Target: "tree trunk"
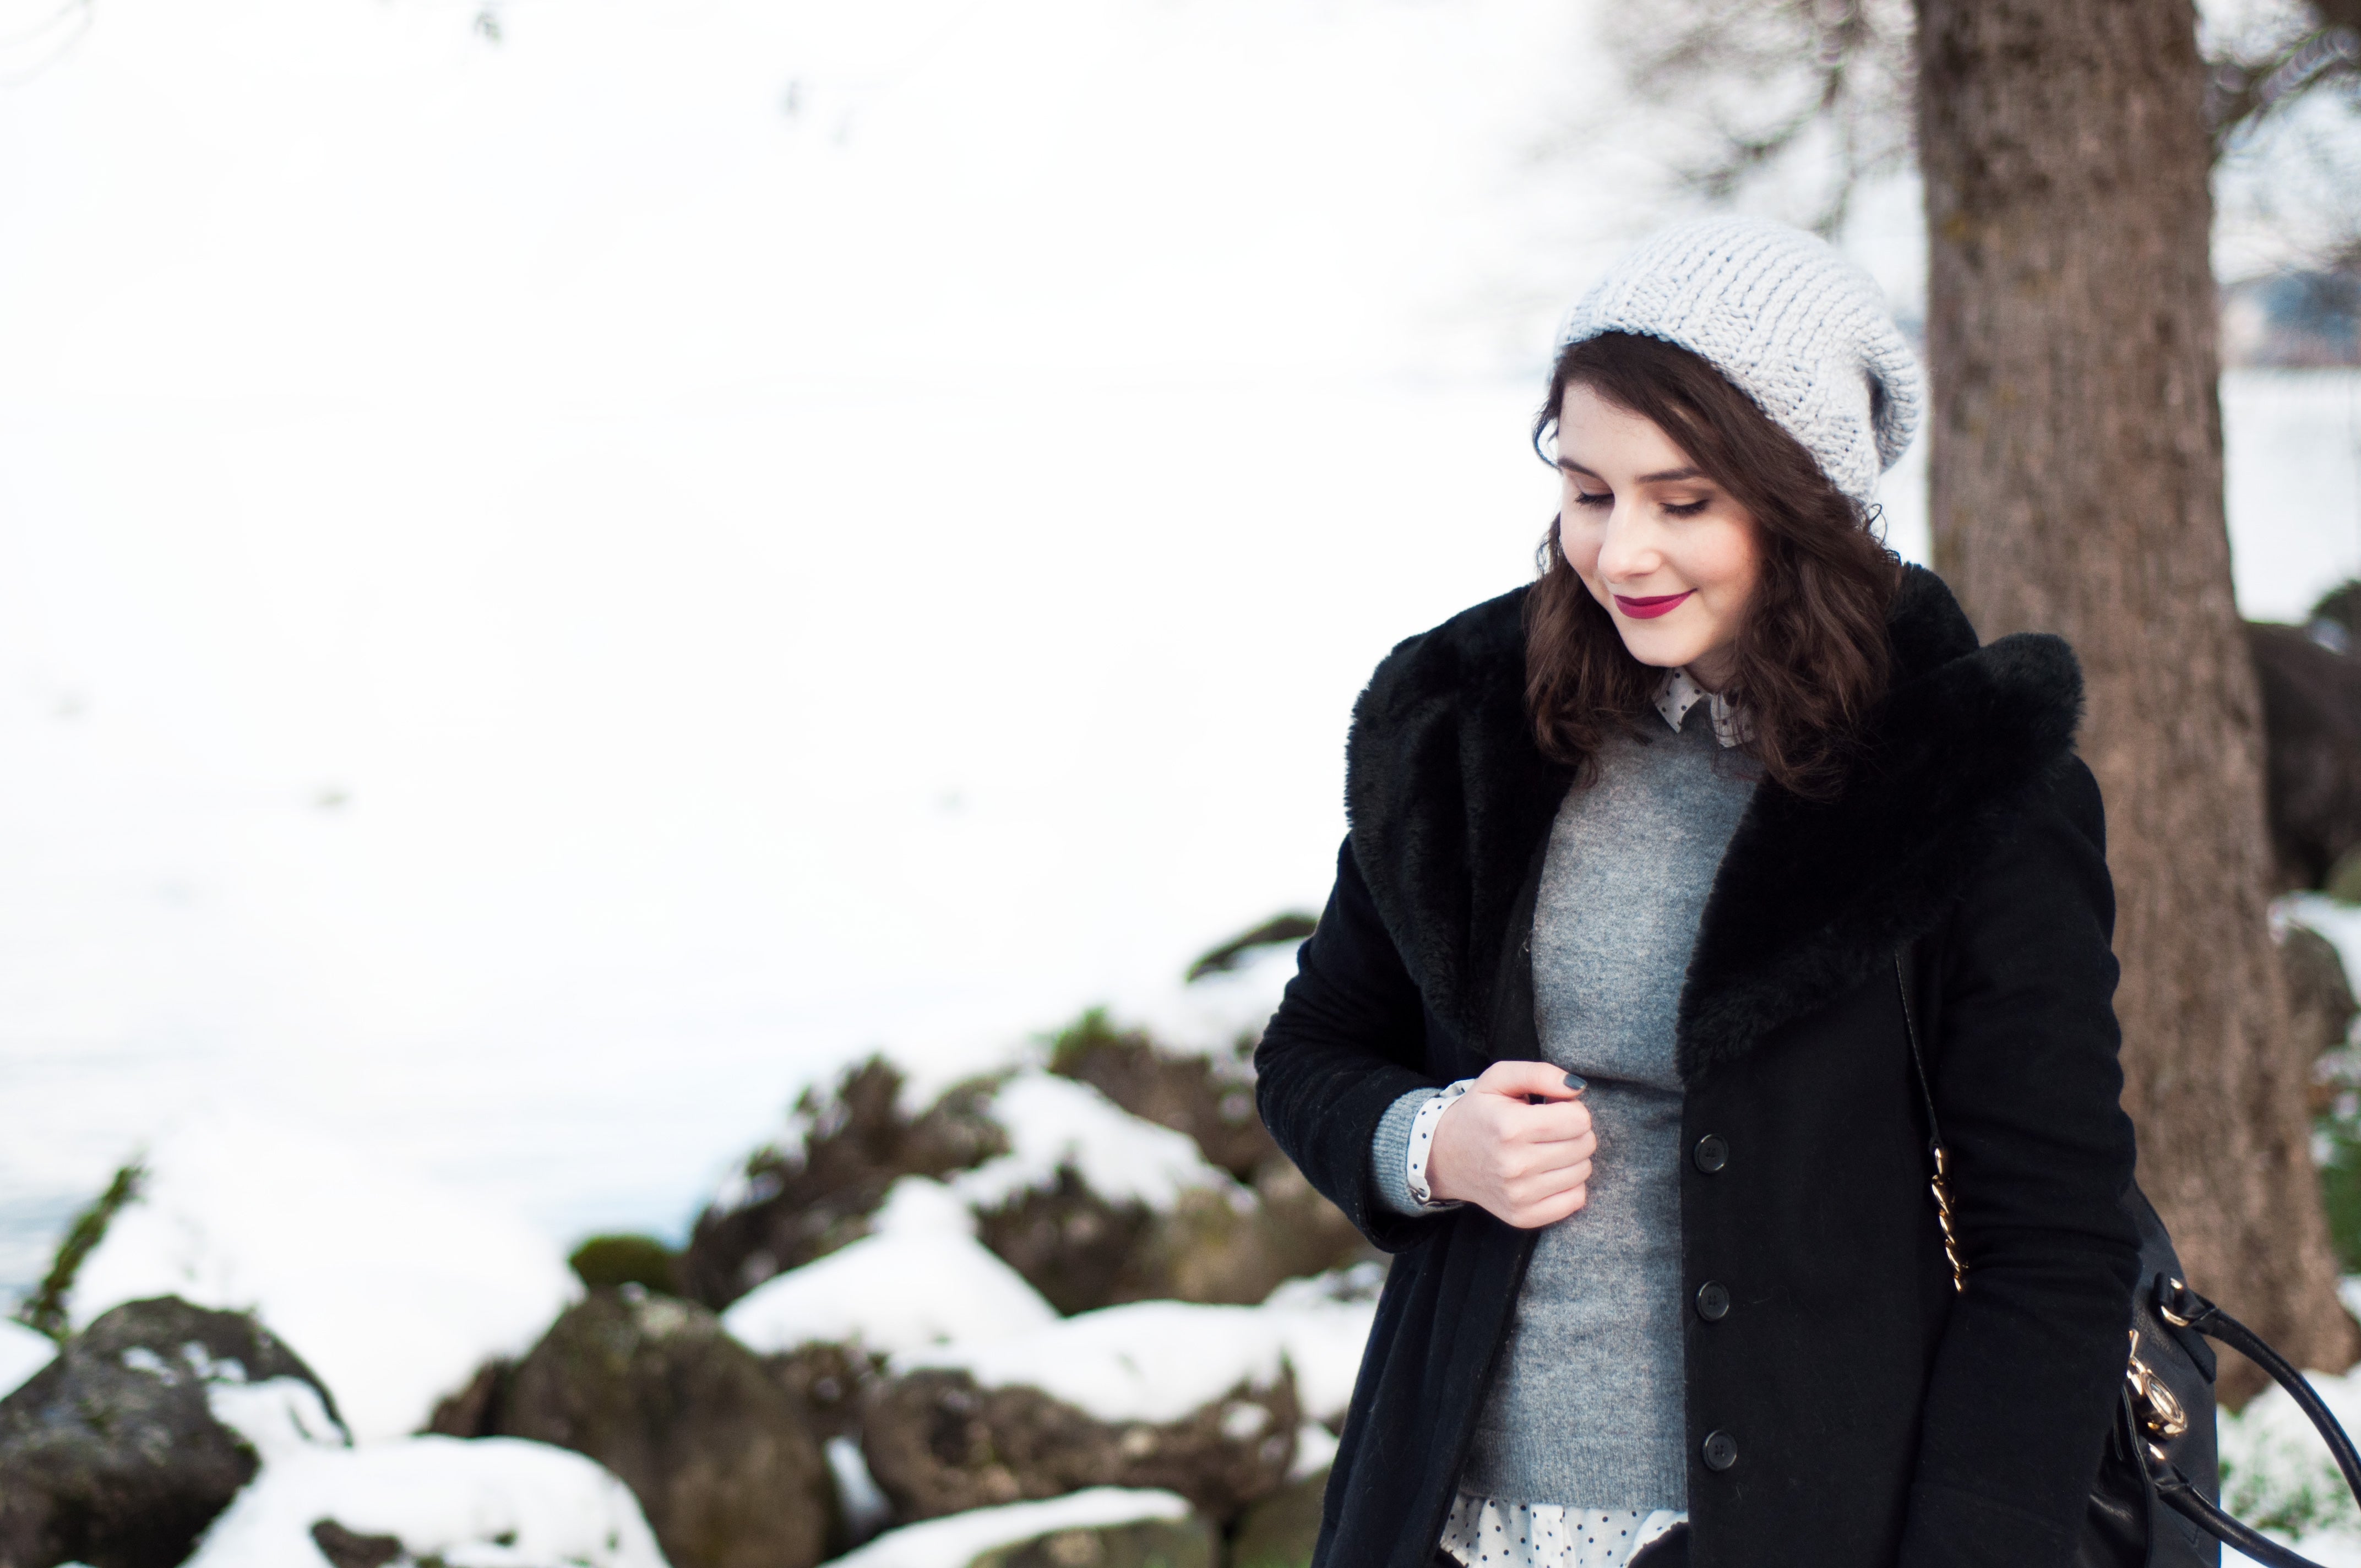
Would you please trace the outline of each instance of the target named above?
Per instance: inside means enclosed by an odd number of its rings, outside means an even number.
[[[2081,657],[2089,699],[2081,748],[2104,791],[2116,895],[2126,1106],[2140,1132],[2140,1180],[2170,1226],[2191,1281],[2306,1366],[2342,1370],[2361,1346],[2339,1302],[2304,1109],[2310,1065],[2293,1037],[2266,919],[2268,867],[2259,701],[2233,596],[2224,510],[2204,80],[2191,0],[1919,0],[1919,126],[1928,232],[1932,524],[1936,562],[1986,638],[2027,629],[2062,633]],[[2260,1376],[2242,1362],[2225,1367],[2224,1398],[2242,1400]]]

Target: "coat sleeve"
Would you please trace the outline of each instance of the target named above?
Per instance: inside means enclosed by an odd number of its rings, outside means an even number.
[[[1299,967],[1256,1052],[1257,1108],[1276,1142],[1315,1188],[1332,1201],[1378,1247],[1390,1253],[1416,1245],[1451,1219],[1449,1213],[1415,1217],[1397,1213],[1383,1202],[1373,1177],[1372,1146],[1379,1122],[1398,1099],[1412,1091],[1441,1087],[1424,1069],[1424,1010],[1421,995],[1385,928],[1356,863],[1349,837],[1340,851],[1335,886],[1313,934],[1299,949]]]
[[[2069,759],[1967,888],[1938,950],[1930,1069],[1941,1133],[1951,1152],[1952,1189],[1969,1275],[1936,1348],[1904,1541],[1902,1568],[1969,1568],[1970,1563],[2067,1564],[2072,1556],[2125,1366],[2138,1246],[2121,1201],[2134,1173],[2134,1131],[2119,1105],[2118,1027],[2111,1004],[2118,971],[2110,948],[2114,906],[2096,783],[2079,759]]]

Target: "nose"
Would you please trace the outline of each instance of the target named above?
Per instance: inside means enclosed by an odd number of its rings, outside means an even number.
[[[1610,583],[1630,583],[1644,577],[1664,565],[1653,522],[1638,509],[1619,499],[1610,514],[1600,544],[1597,565],[1601,576]]]

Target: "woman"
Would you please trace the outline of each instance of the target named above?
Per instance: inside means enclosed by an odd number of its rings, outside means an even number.
[[[1668,230],[1621,264],[1577,309],[1535,435],[1554,433],[1565,492],[1539,580],[1399,645],[1358,701],[1348,751],[1348,835],[1332,898],[1257,1056],[1263,1117],[1308,1177],[1394,1259],[1330,1482],[1318,1562],[1334,1567],[1695,1563],[1707,1568],[2033,1568],[2070,1563],[2123,1368],[2136,1249],[2119,1201],[2133,1171],[2132,1130],[2118,1108],[2111,894],[2095,782],[2070,750],[2081,698],[2078,667],[2054,637],[1978,638],[1937,577],[1898,564],[1872,532],[1874,480],[1905,445],[1918,408],[1915,365],[1867,282],[1818,240],[1775,225],[1724,218]],[[1904,1014],[1906,973],[1957,1204],[1958,1277],[1928,1195],[1929,1128]]]

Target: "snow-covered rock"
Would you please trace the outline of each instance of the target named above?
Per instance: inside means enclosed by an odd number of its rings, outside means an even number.
[[[721,1317],[728,1332],[757,1352],[776,1354],[811,1343],[854,1344],[884,1354],[916,1354],[952,1343],[1014,1337],[1057,1323],[1057,1312],[1023,1277],[973,1238],[973,1215],[939,1183],[905,1177],[877,1217],[875,1234],[765,1283],[732,1305]]]
[[[908,1176],[939,1177],[971,1168],[1005,1149],[1001,1129],[984,1112],[996,1080],[962,1080],[915,1116],[905,1103],[903,1073],[882,1057],[873,1057],[848,1069],[832,1087],[813,1086],[799,1098],[780,1135],[749,1156],[697,1221],[677,1268],[685,1293],[716,1306],[727,1306],[772,1277],[818,1259],[865,1234],[896,1181]]]
[[[77,1276],[69,1310],[77,1328],[124,1300],[171,1294],[203,1306],[252,1311],[301,1354],[330,1388],[353,1432],[364,1439],[413,1431],[425,1423],[435,1398],[462,1384],[488,1356],[521,1352],[579,1291],[556,1245],[518,1218],[404,1171],[383,1153],[302,1128],[249,1119],[219,1118],[182,1128],[151,1148],[139,1197],[120,1212]]]
[[[1286,1281],[1270,1294],[1261,1310],[1271,1321],[1294,1374],[1299,1400],[1306,1415],[1323,1422],[1340,1422],[1348,1406],[1367,1337],[1375,1321],[1378,1291],[1385,1277],[1382,1266],[1365,1264],[1312,1277]]]
[[[1252,1070],[1235,1049],[1239,1030],[1224,1035],[1221,1047],[1210,1050],[1176,1049],[1170,1039],[1141,1029],[1117,1030],[1101,1011],[1093,1010],[1059,1036],[1052,1046],[1051,1066],[1058,1074],[1091,1085],[1129,1113],[1189,1135],[1213,1164],[1244,1179],[1280,1155],[1257,1113]],[[1268,1018],[1275,993],[1253,1024]]]
[[[1255,1308],[1144,1300],[1088,1312],[1024,1333],[989,1340],[960,1341],[896,1357],[896,1372],[938,1368],[965,1371],[983,1387],[1026,1386],[1037,1388],[1104,1422],[1178,1421],[1242,1385],[1268,1387],[1284,1377],[1286,1317]]]
[[[1121,1302],[1154,1299],[1233,1304],[1257,1301],[1287,1277],[1334,1267],[1366,1254],[1366,1244],[1349,1222],[1278,1154],[1254,1116],[1250,1086],[1222,1081],[1202,1059],[1166,1058],[1143,1036],[1110,1036],[1083,1049],[1060,1040],[1060,1069],[1101,1074],[1095,1087],[1052,1074],[1020,1074],[1000,1088],[991,1108],[1005,1127],[1012,1152],[950,1181],[979,1210],[982,1239],[1064,1313],[1079,1313]],[[1242,1167],[1254,1179],[1249,1189],[1229,1174]]]
[[[13,1539],[0,1553],[45,1563],[79,1551],[110,1561],[174,1563],[263,1464],[327,1447],[341,1451],[347,1439],[309,1369],[254,1319],[165,1299],[126,1303],[104,1315],[0,1405],[0,1486],[6,1489]]]
[[[2286,895],[2277,903],[2276,911],[2281,917],[2298,922],[2324,937],[2337,948],[2345,972],[2356,985],[2361,985],[2361,905],[2344,904],[2317,893],[2301,892]]]
[[[668,1568],[653,1533],[628,1488],[594,1463],[571,1452],[519,1440],[421,1437],[340,1451],[313,1450],[277,1456],[207,1531],[186,1568],[331,1568],[313,1531],[324,1520],[352,1536],[396,1541],[406,1561],[436,1556],[453,1568],[530,1568],[559,1562],[592,1568]]]
[[[1025,1192],[1054,1187],[1060,1166],[1071,1167],[1095,1194],[1113,1202],[1137,1202],[1159,1212],[1171,1209],[1186,1190],[1203,1190],[1247,1197],[1229,1174],[1209,1163],[1192,1137],[1129,1113],[1094,1088],[1038,1069],[1015,1074],[996,1088],[989,1113],[1006,1133],[1008,1152],[951,1179],[952,1190],[975,1208],[990,1208],[1010,1201]]]
[[[49,1364],[57,1355],[58,1346],[47,1335],[12,1320],[0,1320],[0,1399],[8,1395]]]
[[[1180,1522],[1191,1515],[1190,1504],[1176,1494],[1161,1490],[1093,1487],[1050,1499],[975,1510],[910,1526],[885,1533],[862,1549],[837,1560],[831,1568],[965,1568],[987,1552],[1060,1532],[1153,1521]]]
[[[1275,1319],[1259,1309],[1154,1301],[1106,1309],[1008,1339],[946,1346],[895,1359],[890,1377],[867,1399],[862,1444],[872,1473],[902,1518],[928,1519],[1099,1485],[1176,1491],[1223,1521],[1287,1480],[1300,1417]]]

